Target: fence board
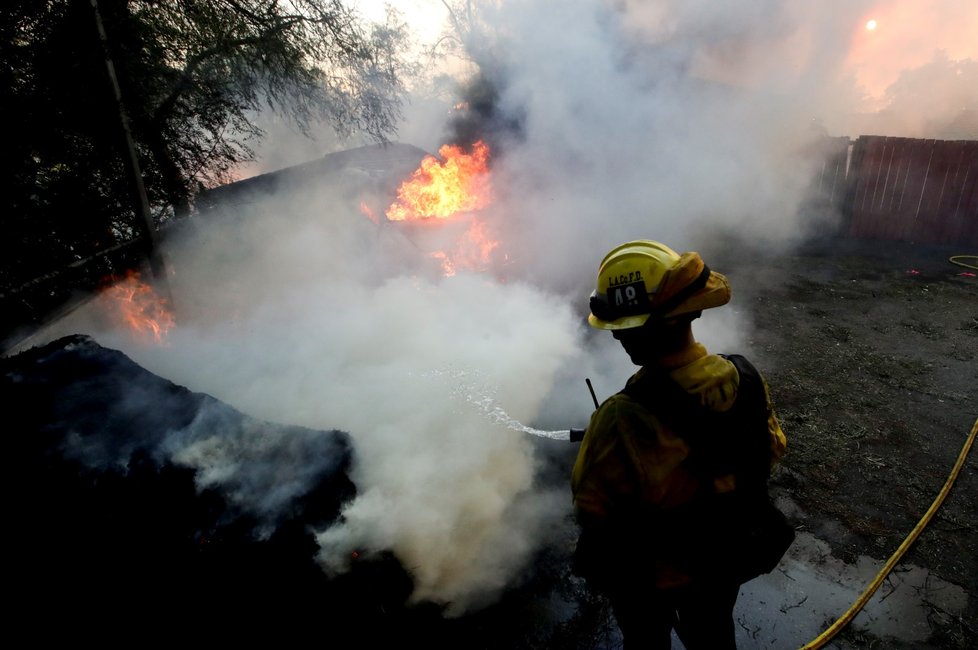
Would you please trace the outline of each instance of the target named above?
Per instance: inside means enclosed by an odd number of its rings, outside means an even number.
[[[875,136],[861,136],[855,141],[847,181],[849,190],[847,199],[841,207],[847,216],[842,229],[851,237],[907,241],[928,244],[951,244],[978,245],[978,141],[948,141]]]
[[[855,237],[863,237],[870,236],[876,231],[869,208],[872,203],[882,145],[882,139],[874,137],[864,136],[857,139],[855,147],[859,152],[857,173],[853,178],[855,188],[852,207],[852,218],[850,228],[850,234]]]
[[[963,142],[951,152],[953,167],[949,172],[947,187],[940,206],[940,214],[945,215],[941,222],[939,241],[943,243],[953,243],[959,241],[967,241],[969,220],[973,225],[978,219],[978,215],[972,213],[970,220],[966,210],[961,208],[967,205],[967,198],[973,190],[975,173],[978,166],[978,142]]]
[[[960,220],[963,224],[962,231],[962,241],[978,247],[978,142],[968,142],[970,151],[966,173],[966,177],[962,187],[962,196],[957,209]]]
[[[846,170],[850,141],[848,137],[832,138],[826,147],[826,156],[824,165],[821,171],[818,190],[832,208],[837,209],[843,205],[846,194]]]
[[[930,174],[933,157],[933,140],[924,140],[918,139],[912,141],[910,158],[906,182],[901,195],[901,205],[899,217],[901,224],[898,239],[905,241],[913,241],[918,222],[922,219],[921,214],[922,201]]]
[[[940,209],[947,185],[948,176],[950,171],[949,151],[944,141],[934,141],[930,165],[924,188],[922,192],[918,217],[914,224],[912,236],[912,241],[929,244],[937,243],[941,215]]]
[[[880,176],[882,177],[881,186],[877,191],[877,199],[873,205],[873,211],[879,221],[882,236],[887,239],[898,239],[901,228],[901,223],[894,211],[894,205],[898,201],[905,178],[901,176],[901,170],[905,167],[909,168],[908,153],[910,146],[906,138],[885,138],[885,152],[881,162]]]
[[[838,217],[845,214],[844,207],[846,203],[848,188],[846,173],[850,142],[849,137],[824,137],[812,143],[811,148],[804,153],[812,156],[811,161],[816,165],[813,176],[799,209],[812,218],[811,225],[816,228],[810,231],[815,234],[825,228],[836,229],[840,227]]]

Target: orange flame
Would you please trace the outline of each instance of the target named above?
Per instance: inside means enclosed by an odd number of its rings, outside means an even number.
[[[166,299],[158,296],[150,285],[140,280],[140,274],[130,270],[125,277],[103,291],[100,298],[107,306],[111,315],[127,327],[134,336],[143,340],[163,344],[169,331],[176,323]]]
[[[473,220],[464,234],[458,237],[451,251],[440,250],[429,253],[428,257],[438,260],[444,276],[449,277],[456,275],[459,269],[482,272],[490,268],[493,261],[494,252],[501,243],[490,234],[487,224],[483,221]]]
[[[471,269],[482,270],[488,267],[491,261],[494,250],[500,245],[500,241],[492,238],[486,223],[482,221],[473,220],[470,225],[464,237],[459,239],[453,258],[455,264]]]
[[[446,277],[452,277],[457,273],[454,259],[447,253],[443,251],[436,251],[428,254],[429,257],[439,260],[443,275]]]
[[[492,199],[492,191],[488,166],[489,148],[481,139],[473,144],[471,154],[465,154],[459,146],[443,145],[439,151],[444,163],[429,155],[422,161],[421,166],[398,188],[398,198],[385,213],[389,220],[419,223],[452,221],[458,223],[453,217],[480,210],[488,206]],[[444,276],[453,276],[461,269],[484,271],[490,267],[495,250],[501,243],[492,236],[486,222],[478,220],[474,215],[464,215],[471,219],[466,231],[448,248],[428,253],[428,257],[437,260]]]
[[[491,201],[491,187],[487,164],[490,149],[483,141],[473,143],[472,154],[465,154],[459,146],[445,144],[438,150],[445,162],[428,155],[422,160],[420,168],[398,188],[397,200],[386,210],[386,217],[393,221],[413,219],[446,218],[458,213],[480,210]]]
[[[375,224],[379,224],[379,220],[378,217],[367,203],[366,201],[361,200],[359,207],[359,211],[371,221]]]

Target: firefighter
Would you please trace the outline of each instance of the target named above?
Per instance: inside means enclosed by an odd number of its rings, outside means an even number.
[[[731,294],[727,278],[707,268],[698,252],[678,253],[660,242],[639,239],[616,247],[602,260],[590,302],[589,325],[611,332],[639,370],[628,379],[623,390],[604,401],[591,416],[573,468],[571,484],[580,533],[574,558],[574,571],[609,599],[626,648],[669,649],[674,628],[687,650],[736,648],[733,611],[741,583],[774,567],[795,534],[767,496],[767,480],[771,469],[784,453],[786,441],[770,399],[767,382],[743,356],[710,354],[693,336],[692,323],[706,309],[727,304]],[[776,532],[745,532],[742,525],[766,507],[764,517],[783,518],[773,524]],[[768,556],[760,559],[748,557],[752,552]]]

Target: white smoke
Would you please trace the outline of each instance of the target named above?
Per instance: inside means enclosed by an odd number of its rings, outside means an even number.
[[[167,243],[171,287],[178,323],[163,346],[138,343],[125,331],[106,328],[95,301],[48,333],[48,339],[66,332],[90,332],[101,345],[121,349],[143,366],[179,384],[209,394],[259,419],[320,429],[341,429],[354,437],[356,498],[343,514],[345,524],[321,533],[322,561],[327,570],[342,570],[349,555],[392,550],[416,580],[415,598],[446,604],[453,614],[489,601],[523,568],[547,531],[570,510],[567,489],[536,486],[534,454],[526,435],[490,413],[485,404],[495,404],[517,423],[535,419],[561,365],[579,352],[580,324],[570,305],[552,293],[519,281],[503,283],[485,275],[461,272],[448,278],[398,225],[377,226],[355,210],[356,200],[334,185],[278,196],[202,218]],[[321,458],[289,459],[282,476],[263,455],[264,448],[285,459],[279,442],[214,436],[167,443],[176,461],[198,468],[204,485],[223,485],[235,501],[270,520],[268,508],[278,501],[270,488],[302,493],[295,483],[312,482],[324,462]],[[570,414],[564,428],[581,423]],[[241,476],[260,470],[262,477]]]
[[[816,161],[805,157],[813,116],[831,130],[842,104],[862,96],[853,79],[844,74],[851,31],[872,2],[807,3],[769,0],[750,3],[510,0],[481,5],[478,51],[495,53],[492,61],[479,61],[500,82],[499,110],[520,120],[520,131],[493,162],[494,204],[480,215],[501,242],[506,262],[492,274],[464,273],[446,279],[407,232],[389,223],[378,227],[351,208],[357,202],[334,185],[311,192],[288,191],[199,220],[166,245],[178,325],[163,348],[135,344],[124,332],[107,330],[85,309],[59,325],[59,332],[91,332],[101,344],[122,349],[147,368],[193,390],[206,392],[255,417],[314,428],[347,430],[355,440],[357,497],[343,513],[343,523],[319,534],[324,568],[342,571],[351,554],[392,550],[418,581],[414,598],[444,603],[456,614],[489,601],[521,572],[550,525],[569,514],[570,490],[541,491],[534,483],[535,460],[525,435],[486,415],[486,399],[518,422],[553,428],[583,427],[593,406],[582,379],[591,377],[599,400],[618,390],[633,368],[612,338],[587,330],[582,321],[597,264],[609,248],[631,238],[655,238],[679,250],[700,250],[709,265],[726,233],[771,248],[796,243],[810,228],[798,207]],[[735,280],[732,305],[697,321],[697,336],[717,351],[741,350],[740,333],[748,317]],[[180,458],[215,473],[237,472],[230,440],[227,449],[186,449]],[[429,114],[404,130],[438,122]],[[265,161],[289,159],[269,150]]]

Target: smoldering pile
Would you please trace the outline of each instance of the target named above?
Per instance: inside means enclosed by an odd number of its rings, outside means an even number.
[[[403,600],[410,589],[408,578],[395,562],[374,561],[368,588],[357,571],[331,582],[316,564],[312,530],[329,524],[356,490],[346,473],[353,456],[347,433],[278,425],[251,418],[206,395],[192,392],[146,371],[119,352],[101,347],[88,336],[70,336],[3,360],[0,394],[7,423],[6,477],[10,478],[8,536],[20,571],[7,583],[17,621],[56,619],[66,635],[85,639],[87,622],[98,618],[113,627],[126,625],[177,626],[226,625],[226,616],[254,615],[267,622],[330,610],[350,621],[376,615],[387,599]],[[309,475],[296,475],[292,470],[301,466]],[[377,567],[384,565],[385,577],[378,579]]]
[[[328,575],[317,560],[316,533],[335,523],[357,490],[348,473],[356,455],[347,432],[281,425],[252,418],[207,395],[193,392],[147,371],[120,352],[103,347],[90,337],[75,334],[0,360],[0,400],[8,425],[5,475],[10,479],[8,539],[19,569],[8,582],[14,621],[23,628],[66,639],[98,639],[111,630],[160,630],[165,634],[249,635],[260,631],[291,635],[327,629],[332,640],[382,641],[406,634],[422,634],[437,645],[460,642],[472,633],[473,619],[445,621],[436,606],[406,605],[413,588],[411,575],[391,553],[362,553],[344,574]],[[550,593],[555,577],[545,565],[526,595],[517,586],[502,607],[509,619],[541,588]],[[558,571],[563,559],[553,558],[549,566]],[[524,637],[528,632],[511,625],[508,630]]]

